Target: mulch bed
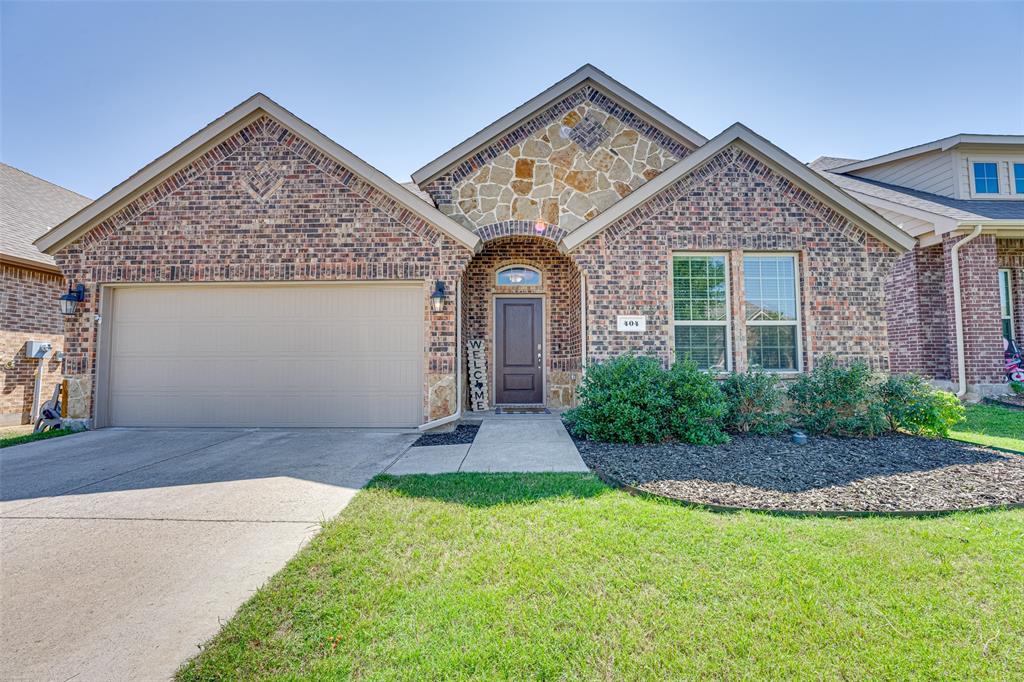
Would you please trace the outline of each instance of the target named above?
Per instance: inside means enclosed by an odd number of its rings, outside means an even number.
[[[419,437],[412,445],[412,447],[423,446],[448,445],[468,444],[472,443],[480,427],[479,425],[460,424],[452,431],[447,433],[425,434]]]
[[[637,446],[574,439],[585,463],[595,472],[648,493],[699,504],[750,509],[804,512],[935,512],[1024,503],[1024,456],[945,439],[934,440],[902,435],[889,435],[871,439],[809,437],[807,445],[794,445],[788,437],[734,436],[731,443],[714,447],[673,444]]]

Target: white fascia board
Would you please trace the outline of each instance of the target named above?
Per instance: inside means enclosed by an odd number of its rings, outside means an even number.
[[[262,93],[257,93],[156,159],[105,194],[33,242],[40,251],[51,255],[75,239],[151,183],[163,177],[236,126],[261,111],[295,132],[342,165],[394,199],[405,208],[441,230],[474,252],[479,250],[481,243],[477,236],[416,196],[407,189],[291,113]]]
[[[947,151],[961,145],[1024,145],[1024,135],[995,135],[973,134],[959,134],[878,156],[833,168],[828,172],[841,173],[847,173],[877,166],[933,151]]]
[[[411,179],[418,185],[428,182],[499,137],[566,95],[589,80],[654,124],[670,131],[694,149],[708,142],[706,138],[668,113],[590,64],[587,64],[459,144],[413,173]]]
[[[960,222],[955,219],[914,207],[883,199],[851,189],[843,188],[843,190],[865,205],[895,212],[914,218],[931,223],[936,231],[954,227]]]
[[[915,240],[856,199],[767,140],[740,123],[734,124],[694,152],[605,211],[561,239],[560,247],[565,253],[572,250],[697,168],[733,142],[740,142],[755,153],[841,209],[844,214],[867,228],[870,233],[901,253],[913,248]]]

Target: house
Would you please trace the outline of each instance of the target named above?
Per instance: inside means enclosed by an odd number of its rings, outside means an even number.
[[[820,157],[810,165],[854,198],[867,205],[915,239],[915,247],[896,262],[888,288],[888,322],[891,371],[916,372],[973,396],[1006,391],[1003,338],[1024,341],[1020,324],[1024,323],[1024,135],[957,135],[865,160]]]
[[[630,352],[654,355],[668,363],[685,354],[711,370],[743,369],[753,363],[790,376],[809,369],[826,353],[888,369],[884,283],[893,264],[914,246],[913,238],[762,137],[737,122],[710,140],[591,65],[586,65],[413,173],[414,188],[397,183],[262,94],[255,95],[192,136],[37,241],[72,282],[85,284],[86,297],[67,321],[67,375],[90,399],[73,414],[106,425],[434,426],[456,419],[466,404],[570,406],[585,364]]]
[[[88,198],[0,162],[0,426],[30,423],[34,401],[43,402],[50,397],[61,376],[61,365],[57,353],[63,349],[64,334],[62,317],[57,306],[57,299],[66,291],[64,279],[52,257],[39,251],[33,244],[34,240],[90,202]],[[29,340],[50,344],[53,351],[47,358],[31,358],[26,353]],[[36,392],[37,374],[39,379],[39,396]]]

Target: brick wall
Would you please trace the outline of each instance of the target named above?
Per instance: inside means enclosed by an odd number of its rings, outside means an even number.
[[[1011,283],[1012,307],[1014,323],[1015,339],[1019,344],[1024,344],[1024,239],[998,239],[996,243],[997,259],[998,268],[1011,269]]]
[[[960,249],[960,263],[966,378],[968,384],[1000,384],[1004,374],[1002,339],[999,317],[996,241],[992,235],[981,235]],[[952,247],[963,236],[947,236],[943,241],[946,281],[945,287],[950,312],[947,316],[947,336],[950,340],[950,365],[949,376],[956,382],[958,375],[955,328],[955,316],[953,310]]]
[[[29,423],[38,361],[25,357],[25,343],[30,340],[49,342],[58,350],[63,349],[63,321],[56,300],[64,291],[64,281],[61,275],[0,263],[0,425]],[[52,357],[44,367],[41,402],[49,399],[61,376],[61,363]]]
[[[442,279],[452,291],[472,253],[267,116],[251,122],[142,195],[55,256],[66,275],[87,285],[87,296],[80,313],[67,321],[68,371],[87,388],[81,409],[91,413],[97,332],[95,320],[101,283],[144,282],[422,280],[424,285],[425,355],[424,418],[438,418],[454,410],[455,320],[453,305],[441,314],[429,313],[429,295],[436,279]]]
[[[737,267],[746,251],[783,251],[799,253],[804,368],[826,353],[836,355],[841,361],[864,360],[877,370],[887,370],[889,363],[886,335],[884,282],[898,254],[742,148],[734,145],[724,150],[693,172],[570,253],[586,274],[588,315],[587,333],[588,357],[599,360],[630,351],[656,356],[668,364],[673,358],[670,269],[673,251],[728,251],[732,257],[734,293],[743,282]],[[617,314],[646,314],[647,334],[616,332]],[[745,367],[745,340],[743,324],[733,324],[734,367]],[[733,321],[741,320],[737,295],[733,304]]]
[[[913,372],[931,378],[945,380],[950,379],[950,338],[948,334],[950,309],[946,291],[944,255],[942,247],[938,245],[924,248],[918,247],[899,258],[886,285],[891,371],[900,373]]]
[[[564,407],[572,404],[581,366],[580,356],[579,273],[573,261],[561,254],[553,243],[544,238],[516,236],[501,238],[487,243],[482,251],[471,260],[463,276],[463,330],[465,340],[482,339],[486,341],[488,364],[488,396],[494,401],[493,362],[494,296],[499,293],[503,295],[542,295],[544,300],[545,348],[545,378],[547,386],[547,406]],[[496,274],[499,269],[512,264],[532,266],[542,273],[542,283],[538,286],[496,286]]]

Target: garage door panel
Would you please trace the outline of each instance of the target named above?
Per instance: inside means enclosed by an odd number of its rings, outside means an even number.
[[[413,426],[422,421],[423,351],[423,286],[389,284],[252,287],[189,285],[116,289],[114,295],[108,398],[109,414],[114,425],[202,426]]]

